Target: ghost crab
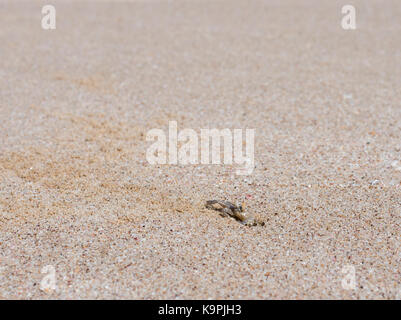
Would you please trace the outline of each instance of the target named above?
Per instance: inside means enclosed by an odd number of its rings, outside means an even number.
[[[235,219],[244,225],[249,226],[255,226],[260,225],[264,226],[265,223],[251,216],[245,212],[243,204],[238,206],[228,201],[220,200],[208,200],[206,203],[206,208],[213,210],[219,211],[221,216],[226,217],[231,217]]]

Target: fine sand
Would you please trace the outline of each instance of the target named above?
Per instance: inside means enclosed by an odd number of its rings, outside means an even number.
[[[57,30],[46,31],[41,28],[41,7],[49,1],[0,1],[0,299],[107,299],[286,299],[401,298],[401,1],[351,1],[357,10],[357,30],[345,31],[341,27],[343,1],[280,0],[252,1],[52,1],[57,11]],[[255,129],[255,169],[250,176],[235,175],[236,165],[150,165],[146,159],[146,132],[155,127],[167,132],[169,121],[177,121],[179,129],[192,128],[198,132],[202,128]],[[204,208],[205,200],[224,199],[238,204],[245,201],[246,210],[264,220],[266,226],[248,227]],[[40,272],[48,264],[55,269],[56,289],[51,290],[43,279],[52,274]],[[342,280],[352,277],[355,270],[353,290]]]

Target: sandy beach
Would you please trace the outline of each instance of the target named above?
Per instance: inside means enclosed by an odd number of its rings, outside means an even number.
[[[244,1],[123,1],[51,0],[58,13],[56,30],[41,29],[42,7],[50,1],[0,1],[0,299],[401,299],[401,1],[355,1],[357,29],[345,31],[341,26],[343,1],[294,0]],[[199,132],[202,128],[255,129],[254,171],[249,175],[237,175],[235,165],[171,164],[150,165],[146,158],[148,133],[153,127],[167,132],[170,121],[176,121],[179,129],[189,128]],[[245,204],[245,210],[266,223],[250,228],[205,207],[206,200],[219,199]],[[43,288],[47,265],[54,271],[55,288]],[[355,280],[352,288],[343,285],[350,275]]]

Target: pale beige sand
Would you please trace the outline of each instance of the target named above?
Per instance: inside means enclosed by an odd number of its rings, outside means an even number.
[[[401,224],[401,1],[352,1],[357,9],[357,31],[345,31],[340,27],[342,1],[140,1],[132,2],[76,1],[52,1],[57,10],[57,31],[45,31],[40,28],[41,6],[49,1],[0,1],[0,298],[173,298],[237,298],[244,299],[297,298],[396,298],[401,296],[400,244]],[[146,161],[145,152],[150,143],[145,141],[146,132],[152,128],[167,129],[169,119],[178,121],[179,128],[256,128],[256,169],[250,177],[238,177],[229,166],[150,166]],[[217,198],[240,202],[246,199],[247,208],[267,221],[266,227],[248,228],[203,208],[204,201]],[[39,288],[42,279],[41,268],[51,264],[56,268],[57,290],[43,293]],[[355,266],[356,290],[343,290],[341,269],[347,265]]]

